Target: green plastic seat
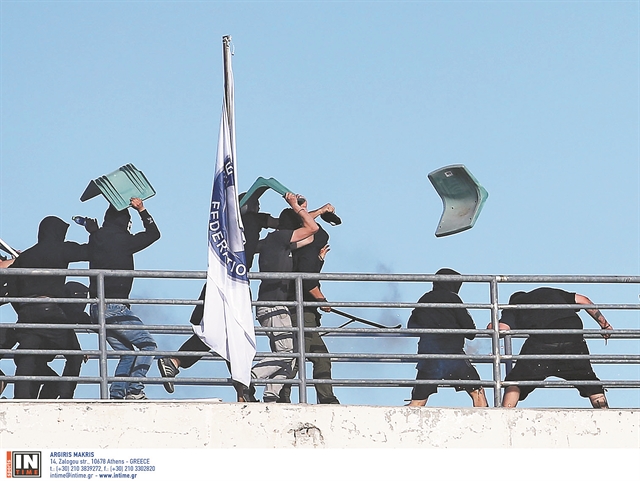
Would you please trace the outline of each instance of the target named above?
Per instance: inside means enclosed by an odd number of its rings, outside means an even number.
[[[273,178],[266,179],[262,177],[258,177],[242,199],[239,205],[241,207],[247,203],[251,199],[258,199],[266,190],[271,189],[284,196],[288,192],[292,191]]]
[[[488,193],[478,182],[465,166],[461,164],[457,164],[440,168],[427,175],[443,202],[443,211],[435,234],[437,238],[461,232],[472,228],[480,214],[484,204],[488,197]]]
[[[145,200],[157,194],[142,172],[136,168],[133,164],[126,164],[115,171],[109,174],[101,176],[91,181],[80,198],[82,202],[102,194],[108,201],[112,205],[119,211],[123,210],[129,207],[131,198],[136,197]]]

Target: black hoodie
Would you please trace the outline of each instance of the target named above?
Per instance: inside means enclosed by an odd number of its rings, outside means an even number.
[[[475,329],[475,323],[465,308],[414,308],[408,322],[408,328],[427,329]],[[418,353],[459,353],[463,350],[465,338],[474,339],[475,334],[421,334],[418,346]],[[462,283],[458,281],[433,281],[433,290],[426,293],[419,299],[418,303],[434,303],[461,304],[463,300],[457,295]],[[441,269],[435,274],[442,275],[458,275],[459,273],[450,269]]]
[[[131,218],[128,209],[118,211],[112,205],[106,211],[102,227],[90,235],[89,242],[90,269],[129,270],[134,270],[134,263],[133,254],[142,250],[160,238],[160,233],[153,219],[146,209],[139,213],[145,230],[134,235],[129,232],[128,227]],[[110,298],[128,298],[133,284],[133,278],[127,277],[105,277],[105,297]],[[90,283],[90,295],[94,298],[97,294],[97,280],[92,277]]]
[[[9,268],[53,268],[66,269],[71,262],[89,260],[87,244],[79,244],[75,242],[65,242],[65,237],[69,224],[57,217],[49,216],[40,221],[37,244],[23,252],[19,256]],[[12,295],[19,297],[65,297],[65,276],[14,276],[11,291]]]

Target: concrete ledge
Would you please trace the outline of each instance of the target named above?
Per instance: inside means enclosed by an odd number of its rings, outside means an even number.
[[[223,403],[216,401],[70,401],[57,402],[33,401],[3,401],[0,405],[0,448],[84,449],[95,448],[369,448],[640,448],[640,410],[514,409],[428,408],[353,406],[342,405],[258,404]]]

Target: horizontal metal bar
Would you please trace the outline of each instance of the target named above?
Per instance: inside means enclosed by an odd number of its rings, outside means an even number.
[[[355,387],[411,387],[417,385],[436,385],[442,387],[452,387],[469,385],[474,386],[479,385],[491,389],[494,385],[493,381],[461,380],[454,380],[450,381],[440,380],[384,379],[362,379],[358,380],[342,379],[308,379],[306,384],[313,385],[327,384],[332,386]],[[502,382],[502,386],[531,386],[539,388],[573,388],[577,386],[585,386],[594,385],[606,388],[640,388],[640,381],[613,381],[603,380],[599,381],[528,381],[512,382],[506,381]],[[56,382],[73,381],[82,384],[97,383],[101,378],[91,377],[85,377],[77,378],[69,376],[64,377],[46,376],[22,376],[16,377],[0,376],[0,380],[11,382],[16,381],[29,381]],[[228,378],[172,378],[172,382],[177,385],[230,386],[234,383]],[[107,377],[108,382],[126,381],[131,382],[143,382],[149,384],[161,384],[166,382],[167,378],[145,377]],[[300,384],[300,379],[277,379],[278,384],[296,385]],[[274,382],[274,379],[252,379],[252,384],[263,385]]]
[[[325,328],[304,328],[305,332],[366,334],[373,333],[379,333],[402,337],[418,337],[422,334],[475,334],[479,337],[491,337],[493,330],[487,329],[397,329],[389,330],[389,328]],[[593,329],[541,329],[539,330],[516,330],[500,331],[501,336],[508,335],[515,337],[550,334],[559,336],[568,335],[582,334],[590,338],[601,338],[604,332],[612,338],[624,337],[633,339],[640,338],[640,330],[620,329],[607,330]],[[99,324],[63,324],[27,323],[0,323],[0,328],[21,330],[26,329],[71,329],[85,333],[97,333]],[[105,327],[109,330],[143,330],[152,331],[162,334],[178,334],[193,335],[193,330],[191,326],[144,325],[126,324],[115,324],[107,323]],[[298,328],[294,327],[275,327],[271,328],[255,327],[255,333],[282,332],[296,332]]]
[[[452,360],[459,359],[477,362],[492,362],[493,356],[489,354],[432,354],[348,353],[333,352],[329,353],[306,353],[306,359],[317,358],[327,358],[337,361],[351,360],[363,362],[376,361],[395,362],[393,361],[413,362],[425,359],[433,359]],[[584,355],[557,354],[553,355],[501,355],[502,362],[521,359],[534,360],[568,360],[587,359],[597,363],[605,361],[628,363],[635,363],[640,362],[640,355],[613,354],[609,355]],[[125,355],[133,356],[192,357],[200,357],[208,360],[223,361],[222,357],[209,351],[133,351],[123,350],[121,351],[108,351],[108,358],[115,359]],[[101,352],[97,350],[65,350],[21,349],[16,350],[0,349],[0,356],[14,357],[18,355],[42,355],[55,356],[60,359],[68,355],[77,355],[88,356],[90,360],[97,358]],[[288,353],[256,352],[255,360],[273,358],[299,358],[300,354],[296,352]]]
[[[479,282],[486,283],[494,281],[501,283],[536,283],[540,282],[551,283],[640,283],[640,276],[564,275],[448,275],[422,274],[374,274],[352,273],[283,273],[249,272],[249,278],[253,280],[270,279],[293,279],[297,278],[342,281],[374,281],[397,282],[422,282],[445,281]],[[55,275],[79,277],[96,277],[101,274],[108,277],[159,278],[194,279],[206,279],[206,271],[137,270],[79,269],[11,268],[7,275],[27,275],[48,276]]]

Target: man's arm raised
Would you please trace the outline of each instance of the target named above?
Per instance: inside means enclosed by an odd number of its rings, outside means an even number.
[[[294,211],[300,218],[302,222],[302,226],[294,231],[291,240],[292,243],[297,243],[306,239],[309,238],[319,230],[319,227],[313,218],[305,208],[298,205],[297,202],[297,196],[294,194],[289,192],[285,195],[285,199]]]

